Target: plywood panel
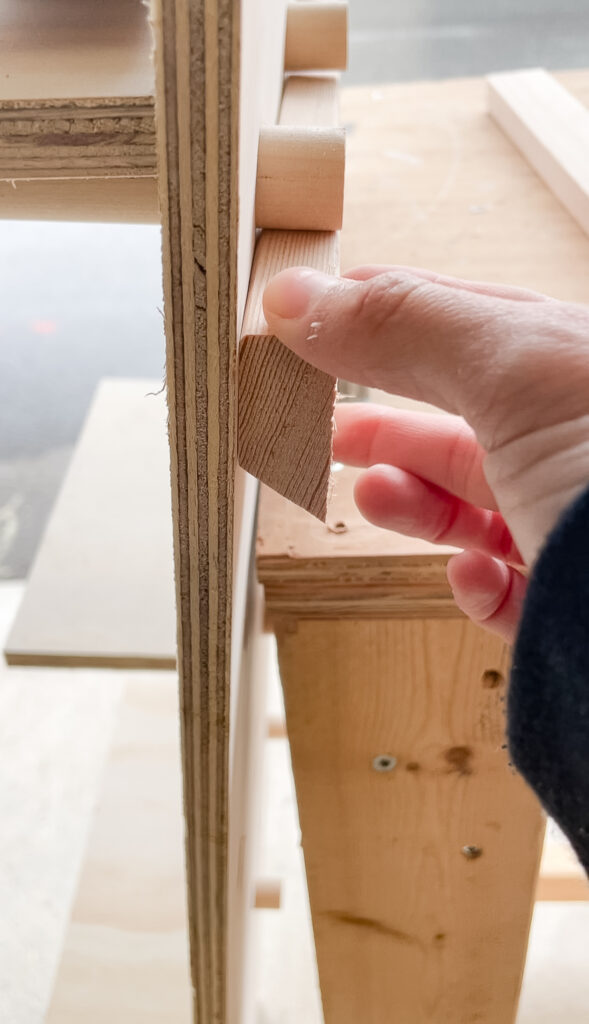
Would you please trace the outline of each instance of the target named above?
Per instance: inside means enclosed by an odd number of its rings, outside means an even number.
[[[156,45],[156,98],[158,165],[162,227],[167,363],[178,628],[190,937],[195,1019],[201,1024],[227,1021],[228,833],[229,829],[230,683],[236,694],[243,633],[255,493],[235,477],[236,346],[252,263],[257,145],[261,123],[275,123],[282,88],[285,5],[264,0],[251,0],[240,7],[229,0],[170,0],[153,4]]]
[[[184,875],[178,706],[175,674],[142,675],[128,682],[102,785],[47,1018],[47,1024],[106,1024],[170,1024],[187,1024],[191,1019],[191,1006]]]
[[[152,380],[106,380],[99,387],[42,540],[19,611],[5,647],[9,664],[69,665],[172,668],[175,664],[175,623],[172,543],[165,400],[160,382]]]

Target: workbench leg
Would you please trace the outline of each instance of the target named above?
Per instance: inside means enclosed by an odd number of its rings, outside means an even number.
[[[513,1024],[526,952],[544,825],[536,800],[508,763],[504,734],[505,698],[508,652],[501,641],[462,619],[299,620],[290,618],[275,623],[326,1024]]]

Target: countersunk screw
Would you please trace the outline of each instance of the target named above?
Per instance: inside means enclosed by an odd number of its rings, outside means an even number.
[[[397,760],[394,756],[386,754],[375,756],[372,762],[372,766],[375,771],[382,772],[390,772],[397,766]]]

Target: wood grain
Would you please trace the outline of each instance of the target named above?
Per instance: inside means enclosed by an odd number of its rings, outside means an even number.
[[[326,522],[319,522],[303,509],[294,508],[268,487],[261,488],[257,543],[257,570],[260,581],[264,584],[267,612],[270,619],[291,614],[298,618],[421,617],[428,615],[455,618],[462,614],[455,604],[446,577],[446,562],[454,549],[372,527],[360,514],[353,499],[353,487],[359,471],[347,467],[334,474],[333,490],[328,504]]]
[[[285,71],[336,70],[344,70],[347,66],[348,49],[347,44],[348,20],[348,4],[336,0],[299,0],[288,5],[284,61]]]
[[[100,384],[32,567],[26,591],[5,646],[8,664],[171,669],[176,662],[172,532],[169,483],[169,456],[166,433],[166,405],[160,381],[148,380],[105,380]]]
[[[349,126],[346,162],[346,202],[341,244],[342,268],[367,263],[397,263],[428,268],[452,275],[529,287],[564,300],[582,302],[589,301],[589,249],[585,233],[488,114],[485,80],[470,78],[451,81],[389,84],[374,90],[357,86],[342,90],[342,121]],[[560,72],[554,77],[587,107],[589,103],[589,72]]]
[[[128,681],[103,780],[47,1017],[47,1024],[105,1024],[139,1024],[149,1019],[150,1024],[189,1024],[191,1013],[184,870],[177,687],[174,673],[153,676],[139,674],[135,680]]]
[[[589,149],[589,111],[551,75],[540,68],[522,71],[494,74],[487,78],[489,110],[494,119],[587,234],[589,234],[589,170],[587,162],[587,153]]]
[[[345,136],[342,129],[331,127],[288,126],[281,124],[273,127],[262,128],[259,141],[256,192],[256,225],[263,228],[294,230],[335,231],[341,229],[343,214],[345,151]]]
[[[493,1024],[509,1024],[514,1020],[525,957],[543,830],[542,816],[532,793],[508,765],[504,742],[504,700],[507,653],[501,641],[465,621],[419,620],[300,620],[290,617],[275,621],[323,1003],[326,1024],[378,1024],[391,1019],[419,1024],[452,1024],[465,1019]],[[391,771],[375,771],[375,758],[396,758]]]
[[[263,230],[257,244],[239,350],[238,377],[238,460],[245,470],[322,520],[326,515],[332,447],[333,413],[336,390],[336,379],[313,368],[283,346],[277,338],[269,334],[262,310],[263,292],[270,277],[289,266],[307,265],[331,274],[339,273],[339,244],[336,232],[280,231]],[[337,81],[333,76],[317,77],[294,75],[286,81],[279,118],[280,126],[333,126],[339,121]],[[341,146],[336,199],[337,220],[343,204],[343,167]],[[288,222],[294,227],[288,196],[284,192]],[[331,215],[335,207],[330,203]]]
[[[266,0],[247,0],[242,10],[230,0],[155,0],[153,12],[156,47],[156,101],[159,187],[161,210],[177,608],[189,924],[195,1020],[202,1024],[223,1024],[228,1018],[227,987],[229,776],[238,740],[230,735],[230,711],[239,699],[239,672],[247,599],[247,586],[255,492],[235,474],[236,340],[243,312],[253,253],[255,177],[258,135],[261,123],[275,123],[282,87],[285,4]],[[229,932],[240,929],[242,951],[248,948],[247,921],[229,921]]]
[[[1,5],[0,32],[3,42],[3,71],[0,83],[0,178],[55,178],[85,176],[155,175],[155,136],[153,118],[153,70],[150,53],[151,42],[145,7],[137,0],[105,0],[100,5],[79,4],[72,0],[63,0],[58,4],[48,4],[40,0],[30,0],[25,4],[11,2]]]
[[[12,169],[10,180],[0,181],[0,215],[1,219],[31,220],[75,221],[108,223],[160,223],[156,177],[132,177],[33,179],[21,179]]]
[[[309,265],[330,274],[339,270],[337,236],[333,233],[263,231],[258,243],[252,271],[252,279],[239,351],[239,393],[238,458],[241,466],[273,488],[320,519],[325,519],[330,476],[332,423],[336,384],[334,378],[313,368],[289,350],[275,337],[268,333],[262,310],[262,299],[265,286],[270,277],[289,266]]]

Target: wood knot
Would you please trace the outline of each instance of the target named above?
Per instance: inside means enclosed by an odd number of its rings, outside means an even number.
[[[471,775],[473,771],[471,762],[473,756],[473,752],[471,748],[467,746],[455,746],[447,750],[444,755],[446,761],[450,767],[449,770],[463,776]]]
[[[505,679],[502,673],[496,670],[490,669],[484,671],[482,678],[482,684],[484,688],[492,689],[496,689],[505,683]]]

